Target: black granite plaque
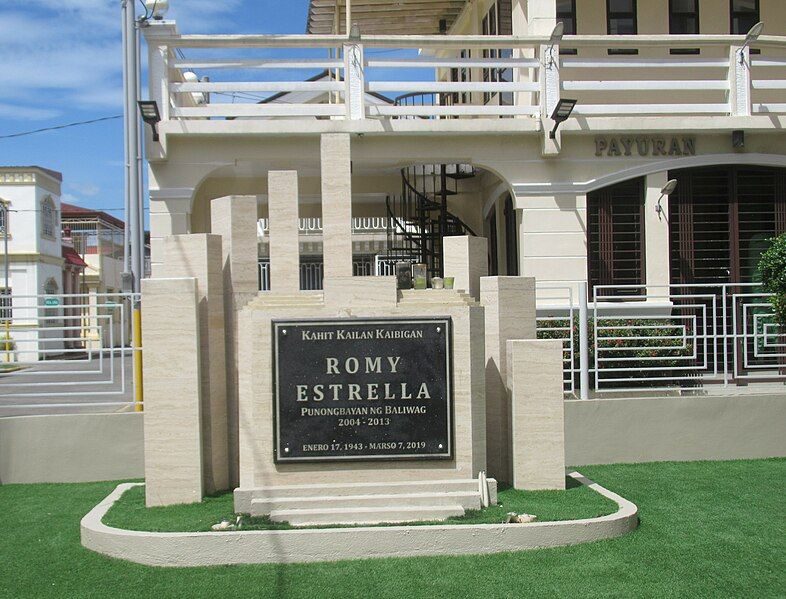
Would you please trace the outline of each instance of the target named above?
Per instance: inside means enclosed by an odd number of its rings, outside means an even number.
[[[449,318],[387,318],[278,321],[273,321],[274,359],[274,449],[276,462],[384,459],[451,459],[452,452],[451,322]]]

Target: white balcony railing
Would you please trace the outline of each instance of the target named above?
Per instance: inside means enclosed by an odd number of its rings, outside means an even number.
[[[754,46],[762,52],[752,56],[742,36],[679,36],[657,35],[627,36],[565,36],[561,46],[577,52],[566,56],[545,37],[477,36],[367,36],[356,42],[344,36],[178,35],[171,23],[155,23],[146,29],[150,52],[151,94],[161,108],[162,120],[265,119],[303,117],[325,119],[512,117],[547,119],[560,97],[577,98],[576,116],[629,115],[685,115],[744,116],[760,114],[786,114],[786,36],[761,36]],[[427,93],[433,100],[419,103],[393,102],[395,96]],[[699,54],[671,55],[670,50],[682,48],[698,49]],[[634,55],[607,54],[608,49],[636,50]],[[198,80],[185,72],[198,72]]]
[[[395,225],[391,219],[387,217],[352,217],[352,234],[383,234],[387,232],[388,228],[393,229]],[[322,225],[321,218],[317,217],[298,218],[298,226],[300,235],[322,235]],[[258,237],[263,238],[269,233],[269,219],[263,218],[258,220],[257,229],[258,233]]]

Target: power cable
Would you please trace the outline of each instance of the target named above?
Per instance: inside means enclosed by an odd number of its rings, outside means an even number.
[[[0,135],[0,139],[5,139],[14,138],[50,131],[63,129],[78,126],[96,123],[111,120],[122,118],[124,115],[114,115],[112,116],[102,117],[88,120],[75,122],[32,130],[12,134]]]

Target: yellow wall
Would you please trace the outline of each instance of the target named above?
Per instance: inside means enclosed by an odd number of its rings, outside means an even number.
[[[638,14],[638,34],[664,34],[669,32],[668,17],[668,0],[638,0],[637,6]],[[700,34],[728,34],[730,25],[730,0],[699,0]],[[576,0],[577,24],[577,34],[583,35],[606,34],[606,0]],[[772,35],[786,35],[786,2],[782,0],[760,0],[760,16],[765,25],[765,33]]]

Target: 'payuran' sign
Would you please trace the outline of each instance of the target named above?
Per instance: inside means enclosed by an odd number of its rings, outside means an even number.
[[[279,462],[321,460],[384,459],[444,459],[452,457],[451,322],[449,318],[356,319],[273,321],[274,357],[275,459]]]

